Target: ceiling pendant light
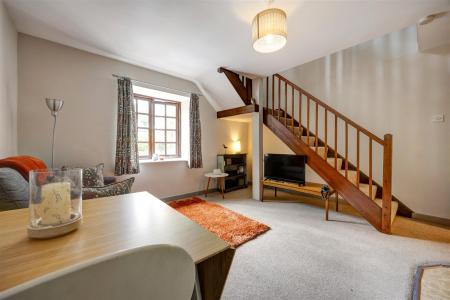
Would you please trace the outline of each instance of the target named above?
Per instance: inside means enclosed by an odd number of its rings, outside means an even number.
[[[277,51],[284,47],[287,41],[287,19],[286,14],[283,10],[275,8],[270,8],[258,13],[253,20],[252,25],[252,33],[253,47],[257,52],[264,53],[269,53]]]

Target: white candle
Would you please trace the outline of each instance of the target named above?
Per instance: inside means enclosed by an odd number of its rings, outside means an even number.
[[[58,225],[66,222],[70,220],[71,210],[70,183],[68,182],[57,182],[43,185],[41,189],[41,201],[37,209],[38,216],[41,218],[41,225]]]

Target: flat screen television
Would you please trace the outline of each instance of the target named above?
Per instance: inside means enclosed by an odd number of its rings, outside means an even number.
[[[269,179],[297,183],[303,186],[305,183],[305,167],[306,157],[302,155],[273,154],[265,154],[264,159],[264,177]]]

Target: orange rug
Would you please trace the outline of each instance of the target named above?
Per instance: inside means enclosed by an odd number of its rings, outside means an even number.
[[[173,201],[169,203],[170,206],[211,232],[215,234],[220,238],[228,243],[233,247],[237,247],[242,244],[257,237],[259,235],[269,230],[271,228],[266,225],[234,212],[220,205],[194,197],[192,199]]]

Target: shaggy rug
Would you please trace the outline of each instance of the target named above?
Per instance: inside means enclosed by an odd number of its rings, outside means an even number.
[[[170,206],[190,219],[216,235],[220,238],[228,243],[233,247],[237,247],[242,244],[257,237],[259,235],[269,230],[271,228],[266,225],[234,212],[220,205],[194,197],[191,199],[173,201],[169,203]]]

